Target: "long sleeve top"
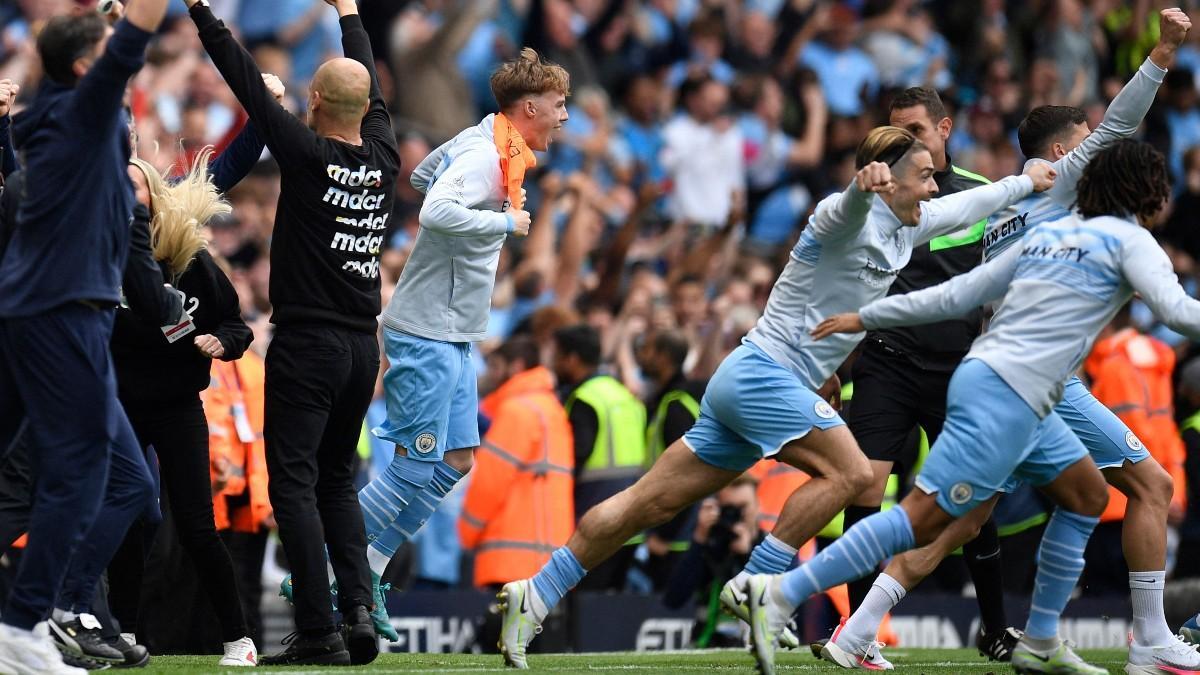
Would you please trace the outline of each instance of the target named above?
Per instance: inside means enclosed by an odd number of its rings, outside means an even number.
[[[1132,136],[1137,130],[1152,104],[1167,72],[1147,58],[1139,70],[1111,102],[1100,125],[1075,148],[1061,158],[1051,163],[1057,174],[1053,187],[1041,193],[1033,194],[990,218],[984,234],[984,259],[990,259],[998,255],[1020,239],[1031,226],[1064,218],[1073,210],[1077,192],[1077,185],[1085,167],[1098,152],[1118,140]],[[1037,162],[1048,163],[1046,159],[1032,158],[1025,165]]]
[[[420,228],[412,252],[382,319],[389,328],[424,338],[449,342],[478,342],[485,337],[500,251],[513,225],[513,218],[504,212],[506,198],[494,136],[494,115],[488,115],[478,125],[468,128],[427,156],[415,169],[409,182],[426,196],[419,217]]]
[[[33,316],[73,301],[95,301],[116,306],[128,249],[134,192],[126,172],[130,151],[126,116],[122,103],[128,79],[143,66],[145,48],[153,35],[126,21],[119,21],[101,56],[73,88],[45,79],[28,110],[14,120],[14,139],[24,154],[24,192],[18,207],[16,225],[0,266],[0,317]]]
[[[1003,298],[987,332],[976,340],[966,359],[979,359],[990,367],[1040,416],[1046,416],[1062,397],[1064,385],[1090,351],[1097,334],[1136,291],[1160,319],[1172,329],[1200,340],[1200,302],[1189,297],[1178,281],[1169,258],[1148,231],[1129,220],[1108,216],[1086,219],[1073,215],[1029,230],[1020,247],[1015,246],[971,272],[931,288],[884,299],[864,307],[859,314],[867,329],[936,321]]]
[[[390,118],[380,90],[369,39],[357,14],[341,18],[344,55],[363,64],[371,75],[370,105],[360,127],[363,144],[356,146],[320,136],[276,102],[262,81],[260,71],[252,58],[208,7],[198,4],[189,10],[206,50],[248,114],[257,132],[280,165],[282,186],[273,233],[269,295],[273,308],[273,324],[325,323],[374,334],[380,309],[379,257],[392,207],[400,161]]]
[[[845,191],[821,200],[790,256],[789,261],[772,290],[764,314],[745,339],[758,346],[774,360],[791,370],[810,388],[818,390],[862,338],[863,334],[833,336],[817,343],[809,334],[825,318],[844,312],[854,311],[883,296],[909,259],[914,246],[964,228],[1032,193],[1032,180],[1026,176],[1014,176],[1001,181],[921,203],[919,223],[906,228],[883,200],[873,193],[860,192],[852,182]]]

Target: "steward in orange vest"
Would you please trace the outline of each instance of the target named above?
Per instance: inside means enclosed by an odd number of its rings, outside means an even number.
[[[502,358],[510,377],[482,402],[481,409],[492,417],[491,425],[477,452],[458,529],[463,549],[475,551],[474,582],[477,587],[495,586],[535,575],[548,560],[555,549],[565,544],[574,530],[573,488],[574,446],[566,412],[554,393],[554,376],[539,364],[537,345],[527,338],[515,338],[504,345],[492,358]]]
[[[1097,341],[1084,366],[1092,382],[1091,390],[1098,400],[1115,413],[1145,446],[1152,456],[1170,475],[1174,484],[1172,507],[1179,515],[1186,511],[1186,480],[1184,466],[1186,452],[1174,416],[1172,376],[1176,359],[1174,351],[1160,340],[1139,333],[1133,328],[1125,328]],[[1100,522],[1124,520],[1127,500],[1117,489],[1110,487],[1110,498]]]
[[[214,522],[218,530],[232,529],[239,532],[256,533],[272,513],[267,491],[268,481],[262,435],[265,373],[263,361],[257,354],[247,351],[238,362],[213,361],[211,373],[212,384],[202,395],[209,425],[210,451],[210,477],[213,487]]]

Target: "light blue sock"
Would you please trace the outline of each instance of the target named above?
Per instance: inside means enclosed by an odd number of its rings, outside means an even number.
[[[407,456],[397,454],[393,458],[386,471],[372,481],[359,492],[359,500],[363,515],[368,541],[374,541],[390,527],[400,513],[411,504],[433,479],[435,467],[433,463],[415,460]]]
[[[743,572],[750,574],[779,574],[787,571],[797,554],[798,550],[769,534],[762,542],[754,548]]]
[[[389,527],[382,532],[370,545],[389,558],[393,557],[401,545],[413,537],[425,523],[444,498],[463,477],[461,473],[443,461],[433,465],[433,476],[424,489],[415,496],[406,507],[401,508]]]
[[[533,577],[532,582],[540,598],[545,605],[547,612],[555,607],[565,594],[580,582],[586,574],[586,570],[582,567],[568,547],[562,546],[553,553],[549,562]]]
[[[782,591],[791,604],[798,606],[811,596],[834,586],[860,578],[874,572],[880,562],[897,553],[912,549],[915,545],[911,523],[903,508],[898,505],[888,511],[876,514],[860,521],[843,534],[834,544],[820,552],[814,559],[785,574],[782,583]]]
[[[1035,639],[1057,638],[1059,619],[1084,568],[1084,553],[1089,537],[1100,519],[1096,517],[1087,517],[1058,508],[1054,512],[1044,533],[1038,556],[1038,567],[1030,612],[1025,629],[1026,634]]]

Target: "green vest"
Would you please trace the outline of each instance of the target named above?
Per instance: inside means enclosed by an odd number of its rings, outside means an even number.
[[[577,482],[633,477],[639,476],[647,464],[646,441],[646,407],[620,382],[609,376],[598,376],[590,379],[574,390],[567,399],[564,407],[569,416],[575,402],[580,401],[590,406],[597,414],[598,430],[594,447],[577,478]]]
[[[1200,410],[1183,421],[1180,425],[1180,432],[1182,432],[1190,429],[1200,433]]]
[[[699,417],[700,404],[693,396],[684,390],[676,389],[668,392],[663,396],[648,427],[647,432],[646,446],[648,450],[648,465],[652,465],[665,451],[666,445],[663,433],[663,428],[668,408],[673,403],[677,402],[683,405],[695,419]]]

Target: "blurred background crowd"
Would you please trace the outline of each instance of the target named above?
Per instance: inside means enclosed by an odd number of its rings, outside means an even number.
[[[507,244],[501,259],[487,340],[476,349],[483,397],[540,365],[553,373],[570,418],[574,389],[597,373],[611,376],[645,407],[642,416],[606,417],[645,426],[632,433],[593,422],[589,436],[574,435],[574,495],[548,507],[570,527],[596,495],[583,492],[587,468],[643,467],[689,423],[687,398],[699,400],[704,381],[754,323],[814,204],[852,179],[854,147],[870,128],[886,121],[890,97],[910,86],[938,89],[955,124],[948,145],[953,164],[993,180],[1021,171],[1015,128],[1029,108],[1049,103],[1085,108],[1091,127],[1158,40],[1158,10],[1178,0],[361,0],[399,140],[403,168],[382,262],[385,305],[415,239],[421,199],[407,176],[427,153],[496,108],[487,85],[493,67],[529,45],[571,74],[570,120],[527,182],[533,233]],[[1135,302],[1102,338],[1086,369],[1099,398],[1119,413],[1177,479],[1172,523],[1179,549],[1175,577],[1200,576],[1200,420],[1200,363],[1189,369],[1196,347],[1153,321]],[[165,170],[209,144],[222,148],[245,121],[244,113],[203,52],[179,2],[132,87],[139,156]],[[693,596],[771,525],[777,467],[769,465],[659,532],[634,542],[604,588],[665,592],[667,600]],[[1200,295],[1200,79],[1200,31],[1192,31],[1141,132],[1169,158],[1175,195],[1159,233],[1188,287]],[[309,78],[324,57],[340,53],[336,17],[321,0],[210,0],[215,12],[235,28],[262,68],[286,82],[286,106],[303,115]],[[475,477],[445,502],[395,568],[396,585],[430,588],[485,586],[506,582],[489,568],[512,569],[512,564],[471,565],[479,534],[459,521],[503,518],[503,497],[520,486],[519,476],[498,484],[477,468]],[[211,248],[227,265],[260,356],[271,338],[268,254],[279,184],[278,169],[266,154],[251,176],[227,195],[234,212],[211,225]],[[242,532],[253,536],[247,578],[259,575],[264,547],[270,583],[277,568],[269,541],[270,511],[248,493],[263,486],[231,479],[230,466],[255,462],[253,455],[216,449],[231,432],[221,430],[222,387],[239,389],[239,405],[262,406],[253,384],[215,372],[207,403],[214,441],[214,494],[230,511],[256,504]],[[85,0],[4,0],[0,2],[0,77],[12,78],[30,92],[39,75],[32,37],[47,18]],[[1085,592],[1126,594],[1117,506],[1112,508],[1090,554]],[[1034,537],[1045,518],[1035,495],[1012,499],[1006,534]],[[392,450],[364,431],[361,448],[363,482],[389,462]],[[1032,548],[1011,556],[1015,588],[1029,583]],[[951,559],[939,587],[959,592],[966,577]],[[596,458],[613,439],[640,439],[640,447]],[[493,428],[503,400],[484,400],[481,426]],[[382,387],[375,403],[364,430],[383,417]]]

